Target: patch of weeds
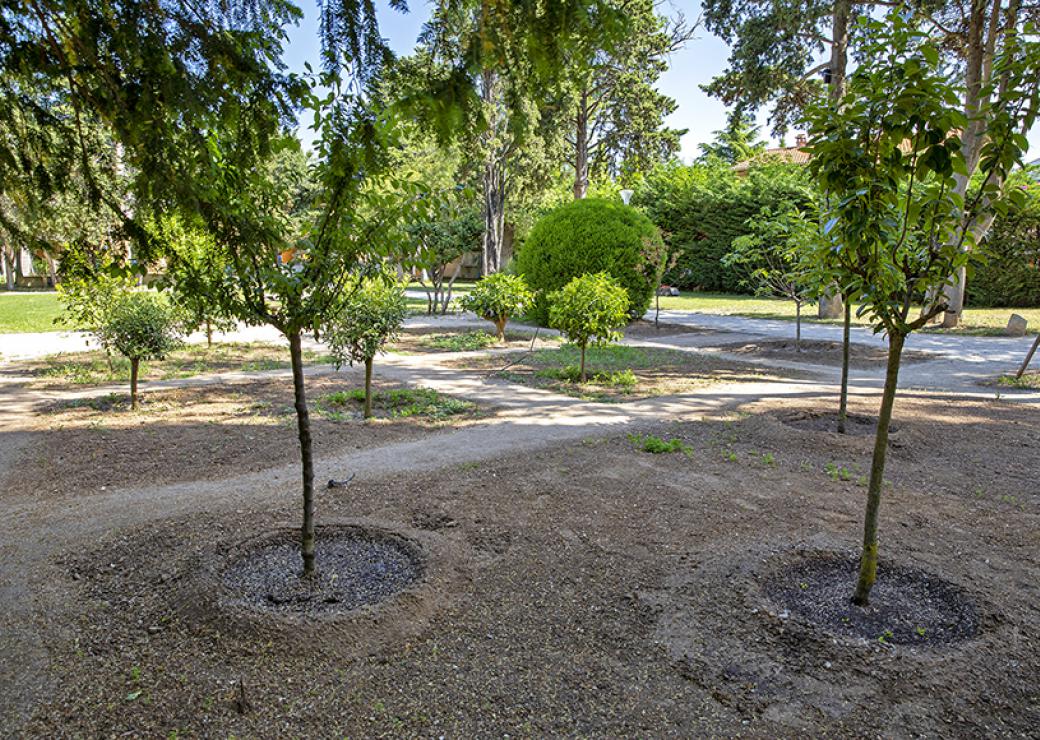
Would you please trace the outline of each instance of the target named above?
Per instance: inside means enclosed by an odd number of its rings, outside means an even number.
[[[829,462],[824,466],[824,470],[833,481],[851,481],[853,473],[847,468],[843,466],[839,466],[833,462]]]
[[[728,462],[738,462],[738,457],[736,452],[730,449],[723,450],[723,459]]]
[[[471,461],[459,464],[459,469],[463,471],[471,471],[478,470],[481,464],[476,461]]]
[[[667,440],[661,438],[654,435],[646,434],[648,435],[629,434],[627,439],[638,449],[644,452],[654,454],[663,454],[680,452],[688,456],[692,455],[694,449],[689,445],[685,444],[682,440],[675,438]]]
[[[1002,375],[997,380],[997,384],[1002,387],[1024,389],[1031,389],[1033,390],[1040,389],[1040,373],[1027,373],[1018,378],[1013,375]]]
[[[878,638],[878,642],[883,645],[887,645],[890,643],[888,641],[893,638],[894,634],[891,630],[885,630]]]
[[[469,331],[464,333],[442,334],[432,335],[424,338],[422,343],[431,348],[452,352],[476,351],[485,349],[496,344],[497,340],[495,336],[485,331]]]
[[[618,389],[624,392],[629,392],[636,387],[638,380],[631,368],[617,371],[604,372],[598,371],[588,375],[588,384]],[[559,368],[543,368],[535,372],[536,377],[576,384],[580,382],[580,367],[576,365],[569,365]]]
[[[767,452],[762,454],[761,458],[763,463],[767,465],[772,466],[776,465],[776,460],[775,455],[771,452]]]

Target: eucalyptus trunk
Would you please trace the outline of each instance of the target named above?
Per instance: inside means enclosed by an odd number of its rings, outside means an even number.
[[[885,382],[877,425],[867,497],[862,548],[858,580],[852,600],[855,605],[868,606],[871,589],[876,581],[878,558],[878,524],[890,425],[897,387],[901,356],[906,336],[899,334],[890,334],[888,359]]]
[[[834,4],[832,16],[832,40],[829,67],[830,82],[828,96],[832,102],[839,101],[844,94],[846,86],[849,31],[849,26],[852,9],[852,0],[838,0]],[[822,319],[835,319],[842,315],[842,296],[836,285],[831,285],[820,298],[818,304],[818,316]]]
[[[851,305],[846,296],[844,310],[842,352],[841,380],[837,431],[842,434],[846,434],[848,388],[850,361],[851,319]]]
[[[1002,0],[971,0],[967,21],[964,67],[964,113],[969,122],[961,133],[961,152],[966,165],[966,173],[955,174],[954,192],[965,200],[970,184],[970,173],[975,171],[986,143],[985,123],[980,115],[992,102],[988,87],[992,81],[993,65],[996,53],[998,29],[1003,25],[1010,29],[1016,27],[1020,0],[1011,0],[1006,9],[1006,18],[1000,18],[1005,9]],[[965,304],[966,270],[962,266],[949,279],[943,291],[947,308],[941,323],[944,328],[953,328],[959,325]],[[982,218],[973,220],[963,216],[959,240],[966,229],[970,229],[972,238],[964,244],[980,244],[986,236],[993,222],[993,214],[989,213]],[[1004,95],[1005,87],[1003,79],[998,87],[998,96]],[[1003,187],[1004,179],[1000,178],[994,183],[998,189]]]
[[[314,478],[311,428],[305,390],[301,335],[298,327],[288,333],[289,340],[299,441],[301,453],[303,492],[303,521],[301,531],[301,550],[304,567],[303,574],[307,578],[315,573],[315,543],[313,482]]]

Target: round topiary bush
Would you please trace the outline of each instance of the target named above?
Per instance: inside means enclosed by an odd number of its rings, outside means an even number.
[[[563,287],[577,276],[604,272],[618,281],[628,293],[630,316],[639,317],[648,309],[664,268],[666,247],[656,226],[638,210],[618,202],[602,199],[582,199],[560,206],[536,223],[516,257],[516,268],[536,294],[530,317],[544,325],[548,319],[547,294]]]

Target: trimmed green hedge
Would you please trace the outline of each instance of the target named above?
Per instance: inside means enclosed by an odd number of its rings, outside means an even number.
[[[998,218],[984,244],[984,250],[987,255],[987,264],[978,267],[967,283],[967,303],[969,307],[1040,307],[1040,201],[1040,197],[1033,195],[1030,204],[1021,210],[1013,211],[1003,218]]]
[[[628,292],[631,316],[639,317],[648,309],[664,266],[666,248],[660,232],[650,219],[634,208],[612,200],[589,198],[559,206],[536,223],[515,258],[515,267],[537,295],[530,317],[543,325],[548,319],[547,295],[582,275],[604,272],[617,280]]]
[[[804,166],[771,164],[753,168],[743,177],[736,176],[728,166],[688,165],[671,164],[654,171],[637,191],[633,203],[643,209],[664,234],[675,264],[664,276],[664,283],[686,289],[712,292],[751,293],[745,282],[747,271],[737,264],[725,265],[721,260],[731,252],[734,240],[751,232],[746,222],[767,207],[779,210],[780,204],[809,202],[809,176]]]

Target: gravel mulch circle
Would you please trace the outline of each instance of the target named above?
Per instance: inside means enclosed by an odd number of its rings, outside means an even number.
[[[837,433],[837,423],[838,415],[836,411],[828,412],[821,412],[801,410],[778,414],[778,419],[786,426],[806,431],[829,432]],[[876,417],[858,414],[848,414],[845,434],[855,436],[872,436],[876,433],[877,423]],[[890,424],[889,431],[890,435],[899,432],[899,427],[895,424]]]
[[[421,555],[416,547],[402,539],[352,528],[321,532],[316,539],[316,574],[308,579],[302,576],[302,564],[297,532],[286,533],[248,549],[225,569],[222,580],[229,604],[264,611],[316,614],[347,611],[389,599],[422,577]]]
[[[830,634],[873,641],[883,644],[933,646],[964,641],[976,636],[979,627],[979,613],[971,598],[955,585],[916,568],[879,564],[877,580],[872,590],[868,607],[857,607],[850,599],[858,574],[858,561],[829,554],[808,556],[800,563],[778,569],[764,584],[764,592],[779,608],[782,614],[789,613]]]

